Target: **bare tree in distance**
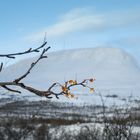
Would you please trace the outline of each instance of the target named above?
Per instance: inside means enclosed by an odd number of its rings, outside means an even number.
[[[0,87],[8,91],[12,92],[21,93],[21,89],[23,89],[33,93],[39,96],[43,97],[43,96],[47,98],[53,98],[54,95],[57,98],[59,98],[60,95],[64,95],[69,98],[73,98],[75,97],[74,94],[71,93],[71,88],[75,86],[80,86],[84,87],[89,88],[92,93],[94,92],[94,88],[93,88],[87,85],[91,82],[94,82],[95,78],[85,79],[83,81],[79,82],[76,80],[69,80],[65,82],[63,83],[65,84],[61,84],[57,82],[53,83],[52,84],[48,89],[44,90],[40,90],[35,88],[31,86],[26,85],[22,80],[26,78],[31,72],[34,67],[38,64],[40,60],[48,58],[47,57],[46,52],[50,49],[50,45],[49,47],[46,47],[47,43],[47,41],[44,41],[42,45],[36,48],[35,49],[31,48],[25,51],[16,53],[6,54],[0,54],[0,58],[3,57],[10,59],[15,59],[17,55],[18,56],[28,54],[35,52],[40,53],[39,57],[33,62],[31,64],[27,71],[20,76],[15,78],[13,81],[10,81],[0,82]],[[56,87],[57,86],[61,87],[59,92],[55,92],[54,90]],[[3,62],[1,62],[0,67],[0,72],[2,71],[3,67]],[[21,88],[18,90],[15,90],[14,88],[15,86]]]

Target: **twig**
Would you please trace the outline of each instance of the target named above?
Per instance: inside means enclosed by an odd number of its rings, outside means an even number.
[[[3,63],[1,63],[0,68],[0,72],[1,72],[3,67]]]
[[[30,67],[25,74],[24,74],[18,78],[13,81],[17,83],[20,81],[25,78],[29,73],[30,75],[30,72],[38,62],[42,59],[46,58],[48,57],[44,55],[46,51],[47,52],[50,48],[49,46],[48,48],[43,50],[40,56],[36,61],[32,63]]]
[[[15,56],[26,54],[28,54],[34,52],[39,52],[41,48],[43,48],[47,43],[45,40],[44,43],[40,46],[37,48],[33,49],[31,48],[23,52],[16,53],[6,54],[0,54],[0,57],[5,57],[13,59],[15,59]]]

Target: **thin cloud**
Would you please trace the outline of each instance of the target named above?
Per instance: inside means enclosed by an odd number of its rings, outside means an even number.
[[[32,40],[36,40],[41,39],[44,34],[45,30],[47,33],[47,37],[50,38],[55,37],[59,37],[67,34],[72,32],[88,30],[95,28],[100,28],[103,24],[104,21],[102,19],[100,15],[97,15],[92,13],[87,10],[89,9],[78,9],[80,8],[72,10],[71,11],[67,13],[60,17],[59,18],[58,22],[55,24],[45,28],[41,31],[32,35],[27,37],[27,39]]]
[[[92,32],[103,31],[107,29],[111,29],[115,27],[124,27],[129,26],[133,24],[140,23],[140,15],[138,14],[139,10],[136,10],[132,12],[130,9],[130,11],[109,13],[99,13],[95,12],[92,8],[76,8],[63,15],[59,17],[58,22],[54,24],[44,28],[40,31],[36,33],[34,33],[30,35],[25,38],[27,40],[33,41],[42,39],[43,35],[44,37],[44,32],[47,32],[47,38],[53,38],[62,37],[70,33],[72,33],[80,31],[88,31]]]

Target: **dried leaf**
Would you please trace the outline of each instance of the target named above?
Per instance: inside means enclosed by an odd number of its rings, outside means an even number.
[[[92,77],[91,79],[88,80],[91,82],[93,82],[94,81]]]
[[[93,93],[94,93],[94,88],[90,88],[90,92]]]
[[[69,80],[69,84],[73,84],[73,80]]]
[[[62,91],[66,93],[68,90],[65,86],[62,86]]]
[[[76,79],[74,82],[73,80],[73,84],[76,85],[77,83]]]

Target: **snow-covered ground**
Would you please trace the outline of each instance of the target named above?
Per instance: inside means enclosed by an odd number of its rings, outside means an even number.
[[[28,77],[24,79],[24,82],[37,88],[41,89],[45,89],[49,87],[53,82],[59,82],[63,83],[65,80],[76,79],[80,81],[87,78],[97,78],[93,86],[95,89],[95,94],[90,94],[87,89],[79,88],[75,91],[75,95],[79,98],[76,100],[70,100],[64,97],[60,98],[58,101],[68,102],[72,102],[80,104],[83,103],[98,104],[100,99],[99,93],[104,96],[111,95],[117,95],[117,98],[108,98],[106,103],[112,104],[116,101],[121,103],[122,99],[129,97],[131,94],[135,98],[140,98],[140,93],[139,95],[140,87],[140,69],[137,63],[133,57],[129,54],[122,50],[117,48],[105,48],[99,47],[97,48],[81,49],[53,52],[48,54],[48,58],[43,60],[39,62]],[[6,68],[0,73],[0,77],[1,81],[12,80],[21,75],[27,70],[30,65],[36,58],[26,59],[21,61]],[[40,98],[23,90],[23,94],[19,95],[19,97],[23,97],[30,100],[44,100],[44,98]],[[0,98],[7,97],[12,95],[10,93],[6,94],[0,95]],[[30,98],[27,97],[30,96]],[[56,100],[57,99],[51,99]]]

